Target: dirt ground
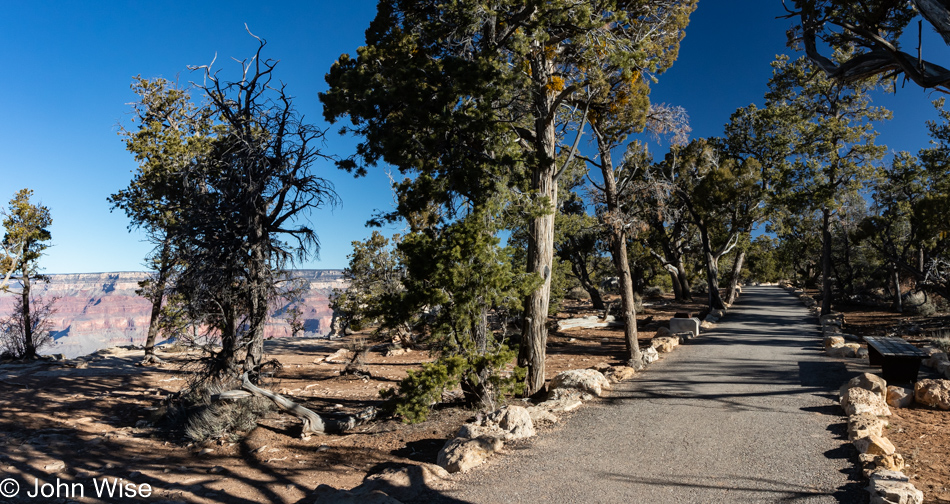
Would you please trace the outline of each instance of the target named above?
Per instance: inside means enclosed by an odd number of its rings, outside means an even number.
[[[474,412],[456,406],[437,409],[425,423],[410,426],[394,420],[372,422],[343,435],[302,437],[298,419],[272,411],[242,438],[197,444],[152,427],[164,400],[184,386],[190,375],[185,354],[158,353],[167,363],[158,367],[137,367],[142,350],[115,348],[68,362],[0,363],[0,474],[21,484],[21,493],[10,502],[28,502],[24,495],[46,484],[66,483],[58,495],[74,502],[115,502],[115,499],[97,499],[93,480],[120,478],[135,485],[148,484],[153,492],[145,501],[175,501],[201,503],[300,502],[320,483],[347,489],[360,484],[366,474],[384,463],[434,462],[440,448]],[[267,359],[276,359],[284,366],[264,385],[319,413],[354,413],[380,403],[378,389],[394,386],[407,372],[430,358],[427,352],[419,350],[391,357],[371,350],[366,359],[371,378],[340,374],[345,365],[326,363],[322,359],[366,335],[354,335],[343,340],[307,339],[270,340],[266,344]],[[563,370],[589,367],[600,362],[622,364],[624,349],[622,329],[578,330],[550,333],[546,374],[549,378]],[[665,300],[656,300],[641,313],[641,344],[646,345],[657,325],[651,320],[663,320],[677,311],[701,309],[701,304],[674,305]],[[566,307],[559,318],[591,314],[580,302]]]
[[[908,409],[893,409],[886,435],[906,461],[905,473],[925,496],[924,503],[950,503],[950,412],[937,410],[916,404]],[[842,305],[835,308],[845,314],[843,332],[864,336],[898,335],[910,342],[919,345],[928,343],[933,332],[950,328],[950,316],[941,313],[933,317],[903,316],[895,312],[879,308],[854,305]],[[941,378],[928,369],[922,366],[920,378]]]
[[[132,501],[213,503],[306,502],[306,496],[320,484],[352,489],[376,468],[389,463],[434,462],[439,449],[474,412],[450,405],[436,410],[426,422],[410,426],[394,420],[371,422],[343,435],[301,437],[301,424],[295,418],[272,411],[245,436],[197,445],[152,427],[163,401],[184,386],[190,374],[183,354],[162,353],[167,363],[159,367],[136,367],[142,350],[109,349],[73,362],[0,363],[0,477],[15,479],[21,486],[20,496],[9,502],[37,502],[24,496],[38,484],[79,483],[84,495],[76,494],[77,486],[59,486],[61,502],[118,502],[122,499],[96,497],[95,481],[116,477],[134,485],[149,484],[152,496]],[[391,356],[371,351],[366,358],[370,377],[341,375],[344,364],[322,362],[323,358],[365,336],[356,334],[343,340],[289,339],[267,341],[266,353],[284,366],[264,385],[319,413],[353,413],[379,403],[378,389],[395,385],[407,372],[430,358],[424,350]],[[890,436],[912,466],[916,484],[927,494],[928,503],[947,495],[950,427],[947,412],[908,409],[893,422]],[[622,329],[577,329],[550,333],[546,369],[548,379],[563,370],[590,367],[601,362],[622,364],[624,349]],[[700,313],[704,303],[674,304],[668,299],[648,299],[638,321],[640,343],[645,346],[657,327],[676,312]],[[557,318],[596,314],[583,303],[570,303]],[[874,331],[875,324],[852,311],[846,317],[848,324],[866,324]]]

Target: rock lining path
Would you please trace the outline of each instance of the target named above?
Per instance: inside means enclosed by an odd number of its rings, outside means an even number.
[[[814,319],[798,300],[778,287],[750,287],[716,328],[682,346],[631,381],[617,386],[604,403],[587,405],[557,428],[530,442],[525,450],[516,448],[459,478],[457,489],[444,492],[435,502],[506,503],[714,503],[787,502],[791,503],[868,502],[859,475],[852,465],[853,448],[846,443],[845,424],[833,395],[851,375],[844,364],[824,356]]]

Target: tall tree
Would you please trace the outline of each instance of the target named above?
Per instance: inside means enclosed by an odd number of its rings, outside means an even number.
[[[309,213],[316,208],[337,202],[331,183],[314,174],[314,163],[329,158],[318,150],[325,132],[305,122],[283,84],[278,84],[273,74],[278,61],[263,58],[264,40],[256,37],[259,46],[252,59],[241,61],[238,80],[222,81],[210,65],[191,68],[203,71],[206,84],[202,87],[216,125],[216,136],[209,152],[196,163],[187,165],[182,179],[184,200],[178,202],[179,213],[172,233],[181,244],[183,266],[175,288],[191,297],[220,332],[223,344],[212,365],[211,374],[225,378],[246,372],[256,381],[262,362],[265,323],[269,313],[269,302],[278,295],[278,285],[295,259],[303,260],[319,250],[317,235],[308,223]]]
[[[191,166],[203,159],[209,152],[214,139],[211,110],[204,107],[197,107],[192,103],[189,90],[177,88],[173,83],[161,78],[149,80],[137,76],[130,87],[140,98],[133,106],[137,130],[122,129],[120,133],[124,138],[127,150],[133,154],[139,166],[129,186],[108,197],[113,209],[122,209],[130,219],[129,229],[143,228],[154,247],[146,261],[152,273],[150,278],[140,284],[139,293],[151,301],[152,305],[143,363],[157,362],[154,347],[161,325],[162,305],[171,285],[170,281],[181,265],[176,252],[176,240],[171,234],[176,222],[183,189],[181,179]]]
[[[857,82],[868,78],[902,74],[921,87],[937,89],[944,92],[950,91],[950,70],[932,62],[930,57],[925,59],[924,54],[934,54],[922,47],[922,28],[924,20],[937,31],[946,43],[950,43],[950,4],[944,0],[793,0],[787,17],[798,18],[798,23],[789,33],[789,45],[802,45],[808,58],[829,77],[844,83]],[[916,44],[916,55],[903,51],[901,40],[906,30],[918,16]],[[833,49],[860,48],[843,58],[821,52],[826,46]]]
[[[19,253],[0,256],[0,274],[17,273],[17,279],[20,285],[20,299],[17,304],[18,314],[14,317],[19,327],[13,328],[17,330],[22,350],[21,358],[34,358],[45,336],[31,310],[34,300],[31,296],[31,281],[40,278],[38,260],[49,246],[51,235],[49,230],[52,220],[49,209],[40,203],[35,204],[30,201],[33,191],[25,187],[16,193],[10,201],[8,209],[4,214],[3,224],[5,231],[3,238],[3,249],[7,251],[19,251]]]
[[[882,83],[879,79],[859,81],[847,85],[828,78],[805,57],[792,61],[782,55],[773,63],[774,71],[766,98],[768,106],[785,109],[783,117],[794,118],[794,161],[777,178],[775,190],[792,212],[819,212],[821,216],[822,256],[822,315],[830,313],[833,299],[831,219],[849,194],[862,188],[874,171],[874,164],[883,157],[886,147],[875,145],[876,132],[872,123],[890,118],[890,112],[883,108],[871,106],[868,92]],[[850,56],[848,52],[839,52],[837,58],[842,61]]]
[[[602,62],[597,68],[598,72],[592,71],[592,93],[584,100],[589,113],[589,121],[597,149],[597,160],[586,159],[593,166],[599,168],[603,185],[591,184],[596,187],[601,210],[598,215],[608,237],[609,248],[619,280],[628,359],[637,367],[642,365],[637,336],[634,284],[628,257],[627,241],[645,227],[643,215],[634,219],[630,203],[641,196],[635,190],[638,174],[651,160],[642,144],[635,142],[629,145],[620,163],[614,163],[613,151],[626,142],[629,136],[649,126],[655,132],[672,132],[683,142],[689,131],[685,112],[680,108],[650,106],[648,97],[649,87],[637,72],[630,78],[622,72],[616,72],[608,62]],[[678,15],[660,17],[654,25],[663,36],[655,37],[653,49],[668,65],[675,60],[686,23],[695,3],[684,3]],[[659,67],[654,71],[662,71],[666,67]]]
[[[721,139],[713,141],[698,139],[684,147],[672,149],[662,164],[656,167],[654,178],[665,180],[675,198],[681,202],[698,233],[704,260],[710,308],[723,309],[725,304],[720,292],[720,281],[719,263],[722,257],[732,251],[751,230],[755,222],[761,200],[761,190],[759,185],[760,169],[758,162],[753,159],[742,160],[730,157],[723,151]]]
[[[577,114],[564,114],[571,106],[571,98],[590,83],[589,69],[596,59],[608,58],[617,72],[630,76],[637,70],[646,75],[667,63],[665,56],[650,58],[649,41],[641,37],[654,16],[681,15],[679,0],[655,2],[591,1],[520,2],[500,0],[486,4],[469,0],[447,4],[429,1],[383,0],[367,33],[367,46],[360,48],[356,59],[343,54],[326,77],[331,89],[321,96],[329,120],[349,115],[356,133],[365,138],[346,167],[363,171],[382,159],[406,171],[429,170],[415,155],[423,145],[430,147],[429,163],[444,164],[446,172],[458,172],[448,179],[467,182],[454,188],[453,194],[465,193],[474,180],[465,180],[464,162],[458,162],[459,145],[468,153],[496,159],[496,164],[519,170],[520,176],[508,180],[525,189],[521,202],[535,207],[528,215],[527,271],[543,279],[539,287],[527,297],[519,362],[529,367],[525,390],[530,395],[543,388],[547,316],[554,256],[554,225],[558,183],[577,144],[564,144],[565,124],[577,121]],[[462,140],[457,146],[442,142],[449,137]],[[462,129],[471,136],[466,139],[454,135]]]

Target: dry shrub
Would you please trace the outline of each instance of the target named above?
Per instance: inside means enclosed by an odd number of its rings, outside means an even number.
[[[940,330],[935,333],[932,338],[932,342],[933,346],[937,348],[943,352],[950,355],[950,330]]]
[[[591,299],[590,294],[580,286],[571,288],[566,294],[565,297],[568,299],[576,301],[586,301]]]
[[[273,409],[273,403],[268,399],[254,396],[240,399],[230,400],[215,399],[216,395],[226,391],[240,388],[240,382],[235,382],[227,386],[205,382],[186,389],[170,399],[158,413],[159,419],[157,423],[171,433],[179,434],[192,441],[200,443],[208,440],[223,439],[230,441],[236,440],[255,427],[258,420]]]
[[[924,316],[933,316],[937,310],[932,297],[923,291],[906,293],[903,300],[903,308],[906,313],[914,314]]]

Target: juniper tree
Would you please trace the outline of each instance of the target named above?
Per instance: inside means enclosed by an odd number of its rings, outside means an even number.
[[[687,217],[698,232],[705,270],[710,308],[722,309],[726,306],[719,291],[719,262],[722,257],[732,251],[751,230],[755,221],[761,197],[759,183],[760,169],[756,160],[742,160],[730,157],[722,150],[720,140],[713,141],[698,139],[684,147],[672,149],[663,162],[655,167],[653,177],[665,181],[675,199],[681,203]]]
[[[846,85],[830,79],[804,57],[793,62],[782,55],[773,64],[774,69],[766,98],[767,106],[785,110],[782,116],[791,122],[787,126],[794,132],[792,160],[776,177],[774,191],[790,212],[817,212],[821,214],[822,258],[822,314],[830,313],[832,306],[832,219],[849,193],[864,187],[874,170],[874,166],[884,155],[886,147],[875,145],[876,132],[872,123],[890,118],[890,112],[883,108],[871,106],[868,93],[881,84],[880,80],[865,80]],[[846,59],[849,53],[841,52],[838,59]]]
[[[255,37],[259,45],[252,59],[239,62],[239,79],[223,81],[211,65],[191,68],[202,71],[205,84],[200,86],[215,124],[215,137],[207,154],[196,163],[188,165],[181,179],[184,199],[179,202],[173,235],[178,242],[183,265],[176,287],[220,334],[223,349],[215,355],[210,371],[212,376],[224,378],[246,372],[256,381],[262,362],[265,324],[269,314],[269,303],[278,296],[280,283],[295,260],[303,260],[320,249],[316,233],[309,225],[309,214],[313,209],[336,202],[337,198],[329,181],[314,174],[315,163],[329,158],[318,149],[325,131],[307,123],[296,109],[285,85],[275,80],[274,71],[278,61],[263,58],[266,41]]]
[[[558,198],[558,182],[576,145],[565,138],[565,124],[577,120],[576,115],[563,113],[571,108],[571,98],[589,84],[588,64],[595,58],[606,58],[618,73],[651,73],[668,62],[662,57],[650,59],[652,40],[642,40],[642,29],[653,16],[682,15],[679,1],[643,2],[593,1],[518,2],[503,0],[486,3],[467,1],[448,3],[383,0],[367,33],[367,45],[358,50],[356,59],[343,54],[326,77],[331,89],[321,96],[329,121],[349,116],[353,131],[363,138],[354,157],[342,165],[361,173],[381,160],[443,185],[432,173],[441,172],[450,183],[442,194],[469,196],[482,184],[483,171],[468,171],[465,156],[491,160],[496,172],[512,172],[503,178],[516,190],[524,209],[528,233],[527,272],[541,279],[539,286],[524,300],[524,320],[519,362],[529,367],[525,391],[529,396],[543,387],[547,316],[554,259],[554,221]],[[441,206],[452,198],[444,198],[434,203]]]
[[[51,236],[49,228],[53,222],[48,208],[42,204],[30,202],[33,190],[25,188],[16,193],[10,201],[2,223],[5,230],[2,242],[4,251],[20,251],[0,257],[0,274],[15,273],[20,286],[19,298],[16,304],[16,312],[4,325],[4,337],[14,339],[5,346],[22,358],[35,358],[40,347],[49,342],[49,327],[44,324],[44,320],[52,313],[51,301],[44,305],[41,300],[35,299],[31,294],[31,287],[34,280],[40,279],[38,260],[49,246]],[[40,308],[36,313],[32,310],[35,303]],[[3,290],[9,290],[8,284]]]
[[[137,129],[121,129],[120,134],[125,139],[126,149],[134,155],[139,166],[128,186],[108,197],[113,209],[122,209],[130,219],[129,229],[143,229],[154,247],[145,262],[152,273],[149,278],[141,283],[137,292],[151,301],[152,305],[146,342],[144,364],[158,361],[154,353],[154,347],[160,328],[164,300],[168,296],[173,277],[182,265],[176,248],[181,244],[172,234],[179,216],[180,206],[186,202],[183,177],[189,172],[189,168],[202,161],[208,153],[215,138],[211,109],[192,104],[190,89],[182,89],[162,78],[150,79],[136,77],[131,86],[140,101],[133,104],[134,117],[131,122],[137,125]]]
[[[277,61],[262,58],[266,41],[255,37],[259,44],[253,58],[239,62],[239,77],[232,81],[222,80],[210,65],[192,68],[202,72],[205,84],[197,87],[206,102],[195,106],[187,93],[163,82],[138,79],[134,85],[143,99],[136,109],[142,122],[139,130],[125,133],[129,150],[135,153],[141,168],[128,188],[112,196],[113,205],[128,212],[135,225],[161,230],[158,257],[163,264],[166,249],[177,268],[172,292],[197,325],[208,328],[223,344],[210,361],[207,375],[217,380],[228,380],[246,372],[256,381],[262,362],[264,328],[269,312],[269,303],[277,298],[287,268],[318,250],[317,235],[307,222],[311,209],[336,202],[336,194],[327,180],[314,174],[315,163],[328,158],[317,149],[325,132],[305,122],[283,84],[278,84],[273,76]],[[154,285],[156,300],[161,291]]]
[[[946,42],[950,44],[950,4],[941,0],[793,0],[786,4],[789,18],[797,18],[798,23],[789,32],[789,46],[802,46],[808,58],[829,77],[844,84],[858,82],[868,78],[901,75],[924,88],[934,88],[944,92],[950,91],[950,70],[934,62],[930,55],[937,53],[923,48],[922,31],[925,20]],[[902,38],[909,26],[912,32],[917,19],[916,38],[911,33],[911,43],[916,42],[916,50],[906,53]],[[821,52],[827,50],[857,49],[843,57]]]

